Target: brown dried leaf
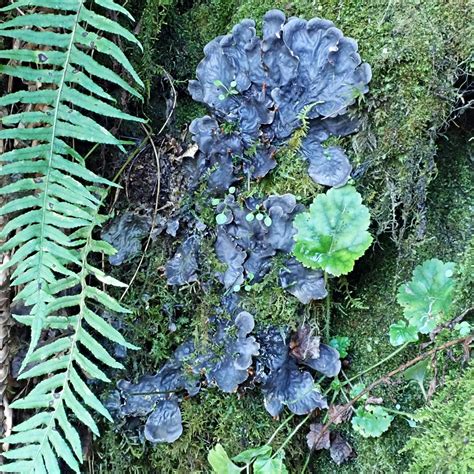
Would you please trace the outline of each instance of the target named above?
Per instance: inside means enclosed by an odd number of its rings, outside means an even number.
[[[329,449],[330,445],[330,433],[327,429],[323,434],[322,432],[324,425],[320,423],[310,424],[310,430],[307,436],[307,443],[310,450],[316,450]]]
[[[379,397],[368,397],[366,401],[366,404],[369,405],[381,405],[383,402],[383,398]]]
[[[330,449],[330,454],[331,458],[338,466],[347,461],[353,456],[353,450],[351,446],[339,433],[335,433],[331,442]]]
[[[319,349],[320,345],[320,337],[312,335],[314,332],[309,325],[303,324],[298,329],[296,333],[292,337],[290,343],[290,348],[293,356],[300,360],[311,359],[315,359],[319,357],[320,353]]]
[[[331,405],[329,408],[329,418],[333,424],[340,424],[349,420],[352,416],[352,411],[350,407],[345,407],[345,405]]]

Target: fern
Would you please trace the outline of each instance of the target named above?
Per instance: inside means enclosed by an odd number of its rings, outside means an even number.
[[[16,249],[11,259],[2,269],[13,267],[12,285],[21,286],[16,298],[31,308],[28,316],[15,316],[16,320],[31,327],[31,342],[21,368],[20,379],[47,376],[26,396],[10,405],[16,409],[37,410],[36,414],[14,428],[15,433],[3,440],[15,447],[3,455],[12,462],[1,467],[3,472],[59,473],[61,458],[74,472],[79,472],[82,455],[80,437],[71,420],[72,415],[98,435],[99,431],[91,410],[111,419],[109,413],[87,385],[83,378],[94,378],[107,382],[109,378],[99,366],[120,367],[98,340],[97,335],[134,349],[98,312],[101,307],[117,312],[128,311],[105,292],[91,285],[94,280],[110,285],[123,285],[90,264],[90,254],[94,252],[114,253],[112,246],[93,238],[93,230],[106,220],[99,212],[106,188],[114,184],[86,169],[84,159],[67,141],[74,139],[100,144],[116,145],[122,149],[124,144],[83,111],[120,119],[143,121],[118,109],[112,96],[97,81],[105,79],[140,98],[139,92],[97,59],[97,55],[120,62],[139,86],[143,85],[126,56],[116,44],[102,36],[103,31],[139,44],[132,34],[117,23],[87,8],[84,0],[18,0],[0,9],[0,13],[26,8],[30,10],[0,24],[0,36],[20,41],[21,48],[0,51],[0,59],[8,60],[10,64],[0,66],[0,73],[40,84],[40,88],[10,93],[0,99],[0,107],[24,104],[23,112],[13,113],[1,119],[4,129],[0,130],[0,139],[11,139],[30,146],[15,149],[0,156],[0,175],[9,176],[11,183],[0,189],[1,194],[14,196],[0,211],[1,215],[10,215],[10,219],[1,232],[0,239],[10,237],[0,250],[4,252]],[[131,17],[125,9],[111,0],[94,0],[95,6]],[[60,330],[60,337],[39,344],[44,329]],[[13,180],[12,175],[21,175],[21,179]]]

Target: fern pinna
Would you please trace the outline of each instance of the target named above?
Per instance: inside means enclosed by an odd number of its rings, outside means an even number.
[[[1,156],[1,175],[9,177],[10,183],[0,189],[0,193],[10,196],[10,201],[0,209],[0,214],[10,216],[0,235],[8,239],[0,250],[14,252],[7,266],[12,268],[12,284],[21,287],[16,297],[30,310],[27,316],[15,316],[18,321],[31,327],[31,341],[18,378],[44,377],[25,397],[11,404],[14,409],[37,410],[35,414],[14,428],[14,433],[2,441],[14,446],[2,455],[10,462],[2,466],[2,472],[59,473],[62,461],[78,473],[82,459],[81,441],[75,425],[77,419],[99,434],[92,410],[110,419],[110,415],[85,382],[86,378],[109,379],[100,366],[120,367],[99,341],[105,338],[133,349],[116,330],[98,314],[101,307],[118,312],[128,311],[105,292],[93,286],[94,280],[108,285],[122,285],[89,263],[92,252],[114,253],[112,246],[94,239],[94,229],[106,220],[99,212],[106,188],[113,184],[86,169],[84,159],[74,147],[74,139],[123,147],[123,143],[90,117],[90,113],[120,119],[142,121],[118,109],[113,98],[101,85],[104,79],[140,98],[139,93],[106,65],[112,60],[118,61],[139,86],[143,86],[130,62],[117,44],[103,36],[104,32],[140,45],[134,36],[116,22],[97,12],[130,15],[123,7],[109,0],[52,0],[17,0],[0,9],[0,15],[10,18],[0,24],[0,35],[13,44],[13,48],[0,51],[0,72],[31,85],[28,89],[10,93],[0,98],[0,107],[9,107],[10,114],[1,119],[0,139],[11,140],[21,145]],[[55,338],[45,341],[40,339],[45,329],[54,330]]]

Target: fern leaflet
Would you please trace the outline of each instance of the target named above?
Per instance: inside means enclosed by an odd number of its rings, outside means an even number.
[[[84,159],[68,142],[71,138],[95,143],[115,145],[123,149],[124,142],[116,138],[87,113],[128,120],[143,121],[118,109],[113,98],[98,81],[105,79],[139,98],[139,92],[108,67],[100,63],[97,56],[119,61],[139,86],[143,85],[126,56],[115,43],[102,36],[103,32],[117,35],[133,43],[139,44],[132,34],[116,22],[87,8],[84,0],[18,0],[0,9],[0,13],[26,8],[33,12],[16,16],[0,25],[0,35],[20,42],[21,48],[0,51],[0,58],[10,63],[0,66],[0,72],[27,82],[36,83],[36,88],[7,94],[0,99],[0,107],[26,104],[22,111],[3,117],[0,140],[12,139],[24,146],[0,155],[1,175],[10,177],[10,183],[0,189],[1,194],[14,197],[0,209],[0,215],[11,215],[0,234],[0,239],[9,238],[0,250],[4,252],[16,249],[11,259],[3,268],[13,267],[12,284],[21,287],[16,298],[30,308],[29,315],[14,317],[31,328],[31,341],[18,378],[46,376],[29,394],[10,405],[16,409],[38,410],[36,414],[14,428],[15,433],[3,441],[16,447],[3,455],[12,462],[1,467],[4,472],[59,473],[61,458],[74,472],[79,472],[82,455],[79,434],[70,420],[71,414],[98,435],[99,431],[90,409],[110,419],[110,415],[83,378],[109,379],[100,366],[121,367],[105,349],[98,336],[132,348],[116,330],[97,313],[100,306],[119,313],[128,311],[105,292],[89,285],[91,278],[108,285],[122,285],[88,262],[91,252],[113,253],[114,249],[104,242],[94,240],[92,231],[106,220],[98,211],[105,196],[104,187],[114,184],[86,169]],[[130,16],[126,10],[112,0],[94,0],[95,6]],[[60,330],[60,337],[40,343],[42,332],[46,329]],[[21,178],[16,180],[11,176],[19,174]]]

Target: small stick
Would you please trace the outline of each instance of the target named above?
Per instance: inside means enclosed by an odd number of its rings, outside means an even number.
[[[380,384],[385,382],[392,377],[412,366],[424,359],[439,352],[459,344],[470,344],[474,339],[474,335],[469,335],[469,336],[449,341],[424,353],[405,363],[376,380],[365,389],[338,410],[335,413],[324,426],[315,442],[316,444],[318,442],[333,423],[333,420],[338,418],[337,417],[350,408],[352,408],[357,401],[367,393]]]

